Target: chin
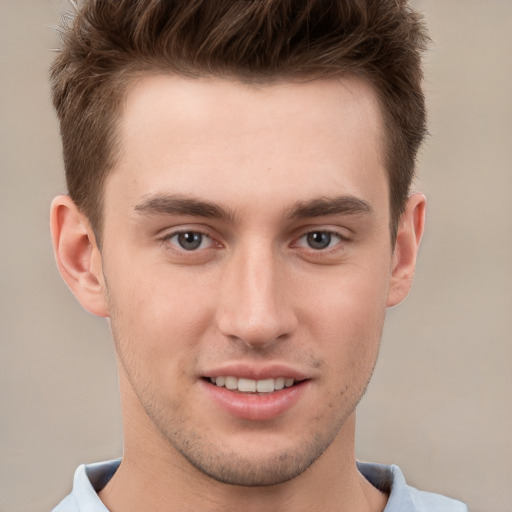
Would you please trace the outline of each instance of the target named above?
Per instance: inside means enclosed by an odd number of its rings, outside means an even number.
[[[174,431],[172,436],[166,436],[167,440],[180,455],[192,466],[208,477],[218,482],[231,485],[250,487],[278,485],[298,477],[314,464],[333,443],[339,432],[339,428],[334,428],[327,432],[311,431],[294,442],[293,437],[273,439],[258,436],[257,432],[249,439],[240,439],[236,440],[236,436],[230,436],[222,444],[205,436],[189,431]]]
[[[207,476],[216,481],[224,484],[247,487],[271,486],[281,484],[297,477],[309,468],[321,454],[315,454],[302,452],[298,454],[284,453],[257,460],[251,460],[247,456],[242,457],[232,454],[213,457],[207,457],[202,454],[201,460],[192,459],[188,453],[188,461],[197,469]]]

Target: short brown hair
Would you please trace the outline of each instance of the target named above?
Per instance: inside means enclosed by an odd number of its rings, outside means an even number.
[[[406,0],[85,0],[62,29],[62,49],[51,67],[52,96],[60,123],[67,183],[70,196],[86,215],[97,232],[101,232],[102,189],[108,172],[115,164],[119,143],[116,129],[126,88],[133,78],[146,72],[161,72],[189,76],[216,76],[248,81],[297,80],[326,78],[348,74],[357,75],[370,83],[378,94],[386,130],[386,163],[391,202],[391,233],[394,241],[398,220],[404,208],[414,173],[416,155],[426,130],[424,97],[422,91],[421,51],[425,49],[427,36],[419,15],[408,6]]]

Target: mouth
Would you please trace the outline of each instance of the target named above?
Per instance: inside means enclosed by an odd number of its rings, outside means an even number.
[[[241,365],[236,368],[217,370],[208,375],[208,373],[201,379],[204,385],[205,392],[219,408],[233,417],[245,420],[262,421],[273,419],[283,415],[305,396],[311,384],[311,379],[307,376],[287,368],[276,365],[272,368],[255,370]]]
[[[293,387],[303,381],[296,380],[292,378],[281,377],[261,379],[258,380],[227,375],[227,376],[208,377],[207,379],[210,383],[221,388],[225,388],[230,391],[243,393],[262,394],[267,394],[287,388]]]

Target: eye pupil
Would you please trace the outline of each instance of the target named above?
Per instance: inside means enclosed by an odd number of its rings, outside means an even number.
[[[202,242],[203,235],[200,233],[188,232],[178,233],[178,242],[181,247],[186,250],[193,250],[199,248]]]
[[[331,234],[327,232],[312,232],[307,235],[307,242],[310,247],[316,249],[325,249],[330,245],[331,241]]]

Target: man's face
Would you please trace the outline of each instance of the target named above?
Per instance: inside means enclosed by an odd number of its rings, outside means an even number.
[[[356,79],[250,86],[218,79],[185,80],[176,76],[145,76],[130,89],[121,121],[121,158],[105,184],[102,260],[108,306],[118,355],[127,440],[134,440],[143,429],[146,449],[163,445],[218,481],[247,485],[276,484],[300,474],[353,427],[352,414],[366,387],[376,360],[387,302],[392,259],[389,229],[389,195],[383,159],[381,119],[372,89]]]

